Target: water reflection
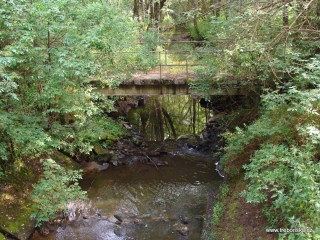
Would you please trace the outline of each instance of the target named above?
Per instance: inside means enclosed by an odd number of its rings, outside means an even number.
[[[219,178],[214,171],[214,163],[211,158],[189,152],[185,152],[185,154],[177,155],[169,155],[160,160],[166,160],[170,165],[157,169],[153,166],[147,165],[122,166],[115,169],[112,168],[105,172],[101,172],[98,176],[94,176],[94,181],[92,185],[90,180],[83,186],[88,190],[89,196],[93,204],[99,211],[102,216],[119,215],[123,217],[123,221],[121,225],[123,239],[156,240],[167,240],[186,239],[195,240],[200,239],[207,203],[208,190],[218,183]],[[187,218],[189,222],[187,225],[189,232],[188,236],[183,236],[177,232],[175,226],[181,222],[181,218]]]
[[[176,155],[172,154],[161,157],[161,161],[167,161],[169,165],[157,169],[151,165],[141,165],[111,167],[106,171],[90,176],[82,182],[82,187],[87,190],[94,210],[97,214],[88,218],[81,218],[68,224],[54,233],[44,238],[38,237],[32,239],[47,239],[70,240],[76,239],[85,240],[91,239],[112,240],[177,240],[182,239],[187,240],[200,240],[208,201],[208,191],[218,185],[220,178],[214,171],[215,165],[211,158],[191,151],[180,149],[180,154]],[[178,230],[187,227],[188,232],[187,236],[183,236]],[[120,215],[121,225],[115,217]]]
[[[146,140],[153,141],[161,141],[170,138],[175,139],[187,133],[191,133],[194,135],[198,134],[205,128],[205,124],[209,114],[207,109],[201,107],[198,99],[192,96],[156,96],[152,97],[144,97],[144,106],[134,109],[129,112],[129,119],[140,131],[144,136]]]

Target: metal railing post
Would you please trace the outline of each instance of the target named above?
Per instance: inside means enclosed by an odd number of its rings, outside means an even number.
[[[162,79],[162,70],[161,57],[161,53],[159,50],[159,56],[160,70],[160,82]]]
[[[187,78],[188,80],[188,74],[189,76],[188,71],[188,59],[186,57],[186,70]]]
[[[167,65],[167,50],[165,50],[165,65]]]

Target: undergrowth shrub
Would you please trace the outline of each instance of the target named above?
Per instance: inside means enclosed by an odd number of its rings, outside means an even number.
[[[247,126],[243,129],[238,128],[235,132],[224,134],[227,140],[226,153],[222,159],[224,170],[230,174],[235,172],[234,165],[239,173],[244,163],[245,177],[249,182],[246,189],[242,194],[248,202],[256,204],[261,203],[266,203],[268,207],[263,211],[268,215],[270,225],[290,228],[312,229],[313,232],[304,232],[293,234],[285,233],[279,237],[294,239],[319,239],[320,230],[319,226],[320,218],[320,164],[319,160],[320,150],[320,88],[301,90],[292,87],[285,93],[281,94],[271,93],[265,96],[262,114],[252,125]],[[237,164],[238,160],[242,164]]]
[[[33,213],[30,217],[36,221],[36,226],[40,226],[43,222],[47,222],[55,218],[59,212],[66,212],[68,203],[77,200],[83,200],[87,199],[86,192],[81,190],[81,188],[78,183],[78,180],[82,178],[80,171],[74,170],[65,170],[62,166],[58,165],[53,159],[48,159],[43,161],[44,175],[43,179],[39,183],[35,185],[31,197],[34,203],[33,206]]]
[[[212,225],[211,227],[216,230],[215,228],[219,225],[225,209],[224,203],[229,192],[229,188],[227,184],[223,183],[225,184],[220,185],[219,190],[218,197],[215,202],[212,209],[211,224]],[[209,235],[208,233],[204,238],[205,239],[216,239],[217,235],[217,232],[215,231],[211,231]]]
[[[203,19],[198,19],[197,23],[199,32],[199,37],[197,34],[194,25],[192,24],[189,25],[188,28],[192,38],[198,41],[201,41],[206,39],[211,28],[211,26],[210,19],[205,18]]]

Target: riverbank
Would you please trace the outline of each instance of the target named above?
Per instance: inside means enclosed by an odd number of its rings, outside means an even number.
[[[0,200],[0,225],[1,231],[0,236],[0,240],[4,240],[6,239],[5,235],[10,237],[10,233],[19,239],[28,239],[32,234],[34,230],[33,222],[30,219],[30,215],[32,211],[31,207],[32,203],[29,198],[32,190],[32,185],[37,182],[41,173],[40,162],[39,165],[32,161],[30,161],[27,166],[26,164],[21,171],[12,173],[4,178],[0,179],[0,193],[1,191]]]
[[[266,233],[267,225],[267,220],[262,211],[262,205],[254,205],[246,202],[244,198],[240,196],[242,191],[245,189],[246,185],[242,175],[233,178],[227,179],[219,190],[216,200],[212,208],[211,227],[210,233],[207,233],[203,240],[219,240],[217,239],[232,240],[236,239],[238,240],[255,239],[272,240],[277,239],[277,235],[273,233]]]
[[[32,206],[33,203],[30,198],[31,193],[33,189],[33,185],[37,183],[40,179],[42,177],[43,171],[42,165],[39,158],[30,159],[24,164],[19,165],[19,170],[13,171],[4,178],[0,178],[0,199],[1,197],[0,206],[0,227],[2,231],[0,231],[0,240],[6,240],[5,235],[9,236],[12,234],[11,238],[15,237],[22,240],[29,239],[35,230],[34,222],[29,218],[33,211]],[[50,155],[58,164],[67,169],[80,169],[80,165],[65,155],[57,151],[55,153]],[[41,156],[44,158],[48,158],[50,156]]]

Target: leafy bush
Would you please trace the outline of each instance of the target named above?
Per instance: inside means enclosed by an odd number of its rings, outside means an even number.
[[[247,201],[253,203],[265,202],[269,198],[273,200],[272,205],[276,214],[272,217],[278,220],[279,225],[284,220],[290,223],[292,228],[295,228],[303,223],[306,226],[315,228],[320,221],[320,210],[319,206],[320,195],[319,186],[320,166],[319,162],[314,162],[312,154],[315,149],[310,149],[310,146],[300,149],[293,147],[289,148],[283,145],[276,145],[268,144],[262,146],[255,154],[250,163],[244,167],[246,170],[246,179],[250,180],[246,197]],[[266,193],[264,190],[268,190]]]
[[[67,208],[67,204],[72,201],[81,199],[83,200],[87,199],[86,192],[81,190],[80,186],[78,184],[78,180],[81,179],[81,172],[74,170],[67,170],[60,166],[53,159],[48,159],[43,161],[44,173],[44,177],[39,183],[35,185],[31,197],[34,203],[33,208],[34,212],[31,216],[31,218],[36,220],[36,226],[40,226],[44,222],[54,219],[59,212],[65,212]]]
[[[213,209],[212,222],[212,224],[216,226],[217,225],[218,225],[222,216],[224,207],[222,203],[223,202],[218,202],[214,205]]]
[[[320,220],[320,165],[319,161],[320,129],[319,113],[320,109],[320,89],[298,90],[292,86],[287,92],[282,94],[272,93],[265,96],[262,114],[258,120],[244,129],[237,129],[235,133],[229,133],[225,135],[227,140],[226,153],[223,158],[223,165],[225,170],[230,173],[236,168],[240,171],[244,162],[245,177],[249,182],[247,189],[243,194],[248,202],[255,203],[270,203],[264,212],[270,212],[269,216],[270,224],[290,228],[310,228],[315,231],[311,233],[306,232],[290,235],[292,239],[304,239],[319,238],[320,230],[318,224]],[[284,233],[283,237],[288,237]]]
[[[67,145],[66,148],[70,152],[74,152],[78,151],[84,153],[89,154],[93,148],[93,146],[103,140],[103,144],[106,145],[111,142],[117,140],[126,133],[125,128],[108,118],[102,117],[97,117],[99,118],[94,118],[88,121],[83,125],[78,128],[74,137],[73,145]]]
[[[219,191],[220,189],[220,194],[219,198],[221,199],[225,199],[226,198],[228,193],[229,193],[229,188],[227,184],[223,184],[221,185]]]
[[[205,19],[198,19],[197,23],[199,32],[199,37],[197,34],[195,28],[193,24],[189,24],[188,28],[192,38],[198,41],[200,41],[208,38],[208,34],[211,28],[211,24],[209,19],[203,18]]]
[[[0,24],[1,33],[0,41],[0,171],[6,173],[16,159],[38,158],[42,155],[57,149],[63,149],[72,153],[76,151],[88,153],[103,130],[106,135],[108,130],[113,138],[117,130],[112,123],[110,128],[103,124],[104,120],[111,122],[101,114],[111,111],[113,103],[109,98],[98,95],[90,83],[94,80],[108,86],[115,87],[129,74],[140,69],[147,69],[153,66],[155,62],[150,51],[156,38],[155,32],[146,34],[144,40],[146,44],[142,45],[136,43],[141,40],[142,30],[138,21],[134,20],[126,10],[118,8],[117,4],[93,1],[80,3],[74,0],[47,1],[43,0],[29,1],[16,0],[7,2],[0,6],[1,17]],[[98,120],[103,126],[96,126]],[[44,37],[43,32],[49,33]],[[94,129],[89,127],[95,125]]]
[[[169,15],[166,15],[163,19],[161,24],[161,28],[163,31],[167,31],[175,27],[175,22],[173,18]]]
[[[224,204],[227,196],[229,192],[229,188],[227,184],[223,183],[225,184],[220,185],[218,195],[218,197],[215,202],[212,209],[212,213],[211,220],[212,228],[215,229],[214,231],[212,231],[209,233],[205,233],[204,239],[217,239],[217,235],[216,228],[219,224],[223,215],[225,208]]]
[[[219,195],[217,200],[213,207],[212,222],[213,225],[216,226],[220,223],[220,220],[223,214],[224,208],[223,202],[226,198],[228,193],[229,193],[229,189],[228,185],[224,184],[222,184],[219,188]]]

